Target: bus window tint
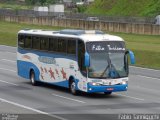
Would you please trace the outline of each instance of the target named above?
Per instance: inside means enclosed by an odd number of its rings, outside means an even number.
[[[52,51],[56,52],[58,47],[56,46],[58,46],[57,43],[57,38],[49,38],[49,50]]]
[[[72,39],[74,40],[68,40],[67,53],[70,54],[74,54],[75,56],[76,52],[76,40]]]
[[[24,39],[25,39],[24,35],[19,35],[18,38],[18,46],[22,48],[24,47]]]
[[[32,48],[35,49],[40,49],[40,42],[39,37],[32,37]]]
[[[25,36],[25,48],[31,48],[31,44],[32,42],[31,36]]]
[[[41,43],[40,47],[41,45],[41,50],[48,50],[49,46],[49,42],[47,37],[42,37],[41,39]]]
[[[59,38],[58,41],[58,52],[65,53],[66,53],[66,42],[67,44],[66,40],[62,39],[64,38]]]

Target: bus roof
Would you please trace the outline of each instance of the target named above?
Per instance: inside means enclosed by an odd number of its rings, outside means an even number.
[[[93,41],[123,41],[123,39],[117,36],[106,34],[101,31],[97,30],[80,30],[70,29],[66,29],[58,31],[41,30],[31,29],[23,29],[25,30],[21,30],[17,33],[20,34],[38,35],[50,36],[65,37],[74,38],[78,38],[84,41],[84,42]]]

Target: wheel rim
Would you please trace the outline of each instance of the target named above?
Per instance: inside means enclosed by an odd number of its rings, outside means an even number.
[[[31,83],[34,84],[35,82],[34,77],[34,73],[32,73],[31,78]]]
[[[76,92],[75,86],[76,88],[75,82],[72,82],[71,87],[71,92],[74,93]]]

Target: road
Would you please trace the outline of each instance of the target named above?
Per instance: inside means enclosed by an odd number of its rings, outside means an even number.
[[[38,86],[32,86],[28,80],[18,77],[16,71],[16,48],[12,47],[4,46],[0,46],[0,109],[0,113],[25,114],[32,114],[32,117],[37,114],[42,117],[42,115],[49,116],[53,119],[70,120],[89,120],[106,119],[106,117],[110,117],[110,120],[118,119],[118,115],[125,114],[134,114],[138,113],[147,114],[147,113],[152,114],[156,114],[160,113],[160,70],[155,70],[136,67],[130,67],[130,73],[129,88],[127,92],[112,93],[112,95],[94,94],[88,94],[82,93],[78,96],[71,95],[67,89],[61,88],[54,86],[46,85],[46,84]],[[117,115],[110,115],[112,114],[119,114]]]

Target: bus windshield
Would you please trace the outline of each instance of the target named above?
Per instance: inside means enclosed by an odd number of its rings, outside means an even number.
[[[90,65],[88,73],[88,77],[93,78],[116,78],[127,77],[127,72],[126,67],[125,67],[127,63],[125,63],[124,59],[125,53],[90,53]],[[111,73],[112,70],[112,75]]]
[[[88,77],[91,78],[105,78],[103,79],[110,78],[116,78],[127,77],[128,75],[128,64],[126,59],[125,52],[126,51],[124,42],[119,41],[117,42],[93,42],[87,43],[87,50],[90,56],[90,66],[88,70]]]

